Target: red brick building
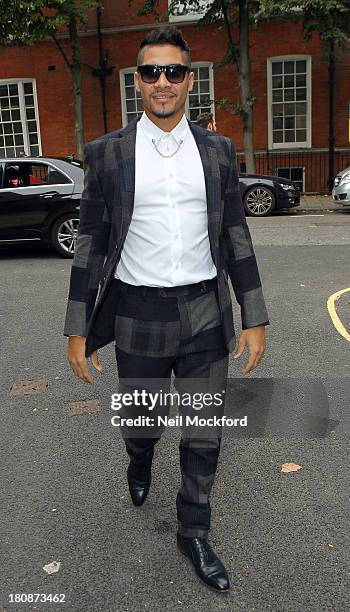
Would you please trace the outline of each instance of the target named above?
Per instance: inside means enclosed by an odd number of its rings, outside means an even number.
[[[251,31],[251,71],[253,94],[258,97],[254,107],[254,138],[258,171],[289,176],[307,192],[327,189],[328,107],[327,64],[321,61],[321,44],[316,35],[309,43],[304,42],[299,22],[263,23]],[[58,49],[52,41],[29,46],[0,49],[0,156],[9,156],[24,150],[28,154],[52,156],[75,153],[74,107],[71,76]],[[101,22],[103,49],[114,70],[106,80],[106,102],[109,131],[120,128],[142,110],[142,102],[133,88],[133,75],[139,43],[148,30],[160,25],[153,16],[137,17],[135,13],[142,0],[133,0],[130,8],[128,0],[106,0]],[[189,96],[186,114],[193,121],[198,113],[209,108],[215,113],[218,131],[234,139],[238,153],[242,151],[242,131],[239,118],[228,111],[217,108],[210,100],[230,97],[234,102],[239,100],[237,80],[232,67],[220,68],[216,66],[226,51],[226,34],[215,25],[199,27],[193,15],[169,18],[181,29],[190,46],[196,85]],[[91,67],[98,67],[98,38],[96,12],[91,10],[86,29],[80,32],[83,58],[85,140],[89,141],[104,133],[100,81],[92,73]],[[335,88],[335,172],[350,164],[348,116],[350,92],[346,84],[349,80],[350,56],[345,53],[338,57]],[[59,40],[69,56],[69,40],[63,32]],[[166,11],[167,0],[161,0],[159,13]]]

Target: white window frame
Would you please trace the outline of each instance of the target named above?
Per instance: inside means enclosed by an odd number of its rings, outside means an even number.
[[[213,62],[193,62],[190,67],[197,68],[209,68],[209,99],[212,101],[210,105],[211,113],[212,111],[214,122],[215,120],[215,105],[213,101],[214,99],[214,83]],[[188,119],[190,114],[189,99],[189,94],[186,98],[185,108],[185,112]]]
[[[192,21],[201,19],[206,12],[206,7],[204,10],[200,12],[187,12],[186,14],[180,15],[182,14],[178,15],[169,14],[168,17],[170,23],[173,22],[179,22]],[[209,0],[202,0],[204,6],[205,8],[208,4],[209,6]],[[170,7],[171,6],[172,0],[168,0],[168,11]]]
[[[130,67],[124,68],[119,70],[120,88],[121,109],[122,111],[122,125],[124,128],[127,124],[127,110],[126,106],[125,83],[125,77],[124,79],[125,74],[130,74],[130,73],[134,74],[137,70],[137,66]]]
[[[125,80],[124,75],[136,72],[138,66],[124,68],[119,70],[120,86],[121,105],[122,117],[122,124],[124,128],[127,124],[127,111],[126,107],[125,84]],[[196,68],[203,68],[201,67],[209,68],[209,99],[212,101],[210,105],[211,111],[215,121],[215,105],[213,101],[214,99],[214,83],[213,62],[193,62],[191,67]],[[190,114],[189,99],[188,94],[186,98],[185,109],[185,113],[188,118]]]
[[[312,144],[312,73],[311,55],[297,55],[286,55],[267,58],[267,92],[268,114],[268,144],[269,150],[286,149],[292,149],[311,148]],[[306,128],[307,138],[305,142],[273,143],[273,132],[272,128],[273,124],[272,117],[272,63],[279,61],[283,62],[288,61],[301,61],[306,59],[306,78],[307,100]]]
[[[20,114],[22,126],[26,127],[23,131],[23,137],[24,143],[23,148],[26,155],[30,155],[30,145],[28,136],[27,125],[27,120],[25,110],[26,111],[23,85],[26,83],[31,82],[33,87],[34,109],[37,128],[38,141],[39,157],[42,153],[41,134],[40,127],[38,103],[37,94],[36,79],[28,78],[23,78],[21,79],[16,78],[12,79],[0,79],[0,85],[6,84],[4,85],[18,84],[19,97],[20,103]]]

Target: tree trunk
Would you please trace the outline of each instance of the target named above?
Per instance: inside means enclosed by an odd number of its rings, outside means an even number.
[[[239,67],[238,78],[242,110],[241,115],[243,127],[243,138],[246,166],[247,173],[255,173],[254,143],[253,126],[253,107],[251,103],[250,61],[249,54],[249,0],[238,0],[239,10]]]
[[[71,45],[72,61],[71,70],[73,82],[73,91],[75,106],[75,121],[76,143],[76,149],[77,157],[80,161],[84,159],[84,135],[83,112],[82,85],[82,76],[80,60],[80,50],[78,36],[76,19],[72,17],[69,23],[70,45]]]

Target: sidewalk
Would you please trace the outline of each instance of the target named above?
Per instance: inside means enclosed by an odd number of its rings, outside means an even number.
[[[330,210],[350,210],[350,207],[345,207],[338,203],[334,201],[330,195],[322,195],[319,194],[315,195],[307,195],[301,196],[300,206],[290,210],[301,211],[311,211],[313,212],[318,211],[322,212]]]

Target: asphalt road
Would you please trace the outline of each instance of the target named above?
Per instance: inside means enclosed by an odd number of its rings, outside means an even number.
[[[285,215],[249,220],[258,258],[271,322],[268,332],[268,349],[262,365],[250,378],[261,379],[265,390],[284,389],[289,417],[314,385],[318,388],[320,426],[308,435],[291,432],[253,435],[241,438],[225,437],[212,496],[212,527],[210,540],[227,567],[233,585],[230,594],[220,595],[207,590],[196,578],[189,565],[175,547],[176,521],[175,498],[179,483],[178,430],[168,430],[158,446],[154,460],[153,483],[144,507],[134,508],[128,496],[125,474],[128,462],[118,431],[110,425],[110,396],[117,386],[112,344],[99,352],[104,373],[96,376],[92,387],[74,379],[66,362],[66,338],[62,336],[70,263],[40,247],[1,249],[1,290],[0,313],[1,339],[1,535],[0,610],[65,610],[93,612],[204,610],[298,612],[348,611],[350,605],[349,478],[349,412],[350,344],[336,329],[327,310],[327,298],[341,289],[349,288],[350,213],[337,212],[321,216]],[[40,395],[9,397],[9,389],[16,380],[47,379],[49,388]],[[65,593],[65,603],[9,603],[10,593]],[[101,412],[71,416],[67,407],[69,401],[99,399]],[[350,330],[349,291],[336,302],[336,310],[345,330]],[[240,375],[238,363],[231,359],[230,376],[249,388],[247,380]],[[300,473],[281,474],[281,464],[292,461],[302,466]],[[61,563],[58,573],[46,575],[43,566],[54,561]]]

